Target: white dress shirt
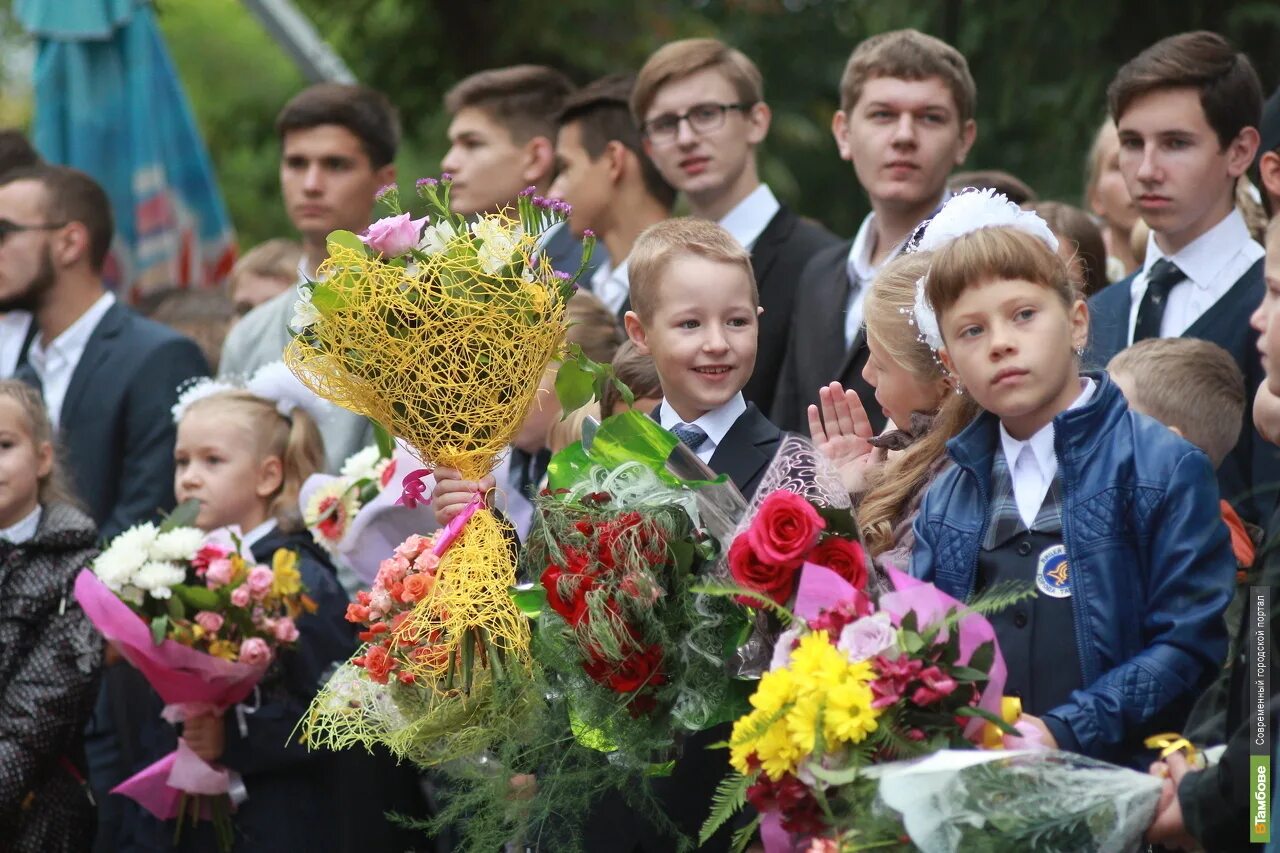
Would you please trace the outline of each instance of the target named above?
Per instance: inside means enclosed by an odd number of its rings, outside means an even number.
[[[241,543],[245,551],[249,550],[258,542],[264,538],[277,527],[277,522],[274,518],[270,518],[241,536]]]
[[[42,508],[38,503],[34,510],[22,519],[13,525],[5,528],[0,528],[0,539],[16,545],[27,542],[35,537],[42,514]]]
[[[1160,337],[1179,337],[1230,289],[1246,271],[1265,255],[1265,250],[1251,236],[1239,209],[1234,209],[1223,220],[1173,255],[1167,257],[1186,275],[1186,279],[1173,286],[1168,295],[1161,323]],[[1166,256],[1157,243],[1154,232],[1149,235],[1143,267],[1130,284],[1131,293],[1128,339],[1132,343],[1139,308],[1146,289],[1151,267],[1160,259]]]
[[[852,243],[846,266],[850,287],[846,308],[844,333],[846,350],[851,349],[864,320],[863,305],[867,291],[881,267],[900,253],[910,235],[897,244],[887,253],[879,264],[873,264],[871,259],[877,247],[878,236],[875,227],[875,215],[873,211],[865,217]]]
[[[41,382],[43,395],[48,413],[54,426],[59,427],[62,407],[74,372],[95,329],[103,317],[116,301],[114,294],[108,290],[79,318],[52,342],[46,345],[41,334],[33,341],[28,354],[28,360]]]
[[[534,505],[517,485],[512,475],[511,454],[509,449],[499,464],[492,472],[497,486],[494,504],[503,513],[514,529],[521,541],[525,540],[532,524],[534,513]]]
[[[707,438],[695,453],[700,460],[709,464],[711,457],[730,429],[747,408],[743,395],[740,391],[731,400],[707,413],[691,423],[682,421],[665,399],[659,406],[659,422],[664,429],[670,430],[679,425],[696,426],[706,433]]]
[[[1052,420],[1026,440],[1018,440],[1009,434],[1002,423],[999,429],[1001,445],[1010,467],[1010,473],[1014,494],[1020,517],[1029,529],[1037,516],[1057,472],[1058,462],[1054,446],[1055,431]],[[1067,408],[1071,410],[1084,406],[1092,397],[1096,389],[1096,384],[1091,378],[1081,377],[1081,394]]]
[[[761,234],[780,209],[780,204],[768,186],[762,183],[723,217],[719,222],[743,247],[750,251]]]
[[[23,345],[30,330],[32,319],[32,315],[24,311],[9,311],[0,316],[0,379],[11,378],[15,373]]]
[[[627,261],[625,257],[619,264],[611,267],[604,263],[596,269],[591,278],[591,291],[598,298],[616,315],[625,303],[629,294],[629,280],[627,268]]]

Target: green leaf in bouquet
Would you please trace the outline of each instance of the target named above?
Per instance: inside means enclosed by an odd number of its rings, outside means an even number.
[[[160,615],[151,620],[150,627],[151,637],[154,644],[158,646],[162,644],[165,640],[169,623],[169,619],[168,615]]]
[[[977,683],[985,682],[989,680],[989,676],[987,672],[967,666],[956,665],[949,668],[948,674],[954,678]]]
[[[645,768],[644,775],[650,777],[667,777],[673,774],[675,767],[675,759],[663,762],[650,764]]]
[[[215,611],[220,607],[221,603],[218,593],[206,587],[193,585],[181,584],[173,588],[174,597],[170,600],[178,599],[190,609],[198,611],[204,610]],[[174,618],[185,618],[180,616]]]
[[[731,840],[730,849],[731,853],[743,853],[755,838],[761,823],[761,819],[758,814],[751,822],[744,826],[739,828],[734,834]]]
[[[557,371],[555,389],[565,418],[571,412],[584,406],[592,400],[595,384],[595,377],[577,360],[567,360],[562,363]]]
[[[669,547],[677,571],[682,574],[691,571],[696,553],[696,547],[694,543],[686,540],[676,540],[669,543]]]
[[[721,780],[712,798],[711,811],[701,827],[698,845],[705,845],[715,832],[746,804],[746,791],[754,779],[735,772]]]
[[[336,245],[340,247],[356,251],[363,254],[366,253],[366,246],[355,233],[345,230],[336,230],[329,233],[327,239],[327,243]]]
[[[370,419],[375,442],[380,458],[387,459],[393,456],[395,449],[395,443],[394,438],[390,432],[381,424],[374,420]]]
[[[973,669],[989,673],[994,662],[996,649],[993,641],[987,641],[978,646],[970,657],[967,666]]]
[[[526,618],[537,619],[546,606],[546,591],[541,585],[527,584],[523,584],[508,588],[512,600]]]
[[[180,596],[171,594],[167,601],[166,606],[167,612],[170,619],[175,622],[186,619],[186,608]]]
[[[965,705],[955,709],[955,716],[981,718],[994,725],[1001,730],[1004,734],[1015,735],[1019,734],[1018,730],[998,715],[978,706]]]
[[[903,631],[918,632],[918,616],[914,610],[908,610],[903,616],[900,624]]]
[[[321,315],[328,315],[346,306],[346,300],[336,288],[339,278],[347,274],[343,272],[337,272],[334,277],[323,282],[317,282],[312,291],[312,304]]]
[[[190,499],[178,505],[172,512],[168,514],[158,528],[160,533],[168,532],[181,527],[193,527],[200,510],[200,502],[196,499]]]
[[[852,512],[847,508],[840,508],[816,506],[816,510],[826,523],[825,533],[829,535],[836,535],[843,538],[858,540],[858,529]]]
[[[910,655],[916,655],[926,647],[926,643],[923,637],[917,632],[903,629],[900,635],[900,643],[903,651]]]

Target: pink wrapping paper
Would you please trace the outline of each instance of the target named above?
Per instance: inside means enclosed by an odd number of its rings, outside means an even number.
[[[224,710],[244,700],[263,677],[267,666],[225,661],[168,639],[155,646],[148,625],[96,577],[88,568],[76,577],[75,594],[87,617],[133,666],[139,670],[166,703],[164,717],[172,721],[215,709]],[[231,792],[233,774],[224,767],[206,764],[180,740],[178,749],[135,775],[112,791],[132,798],[162,820],[176,817],[181,793],[224,794]]]

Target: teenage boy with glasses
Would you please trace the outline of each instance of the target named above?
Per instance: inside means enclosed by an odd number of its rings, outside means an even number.
[[[796,278],[813,254],[837,241],[823,226],[804,220],[778,200],[758,176],[757,149],[767,135],[772,114],[764,101],[762,77],[754,63],[740,52],[715,39],[689,39],[669,43],[650,56],[638,74],[631,101],[632,114],[643,130],[645,150],[667,182],[685,195],[692,215],[718,222],[749,251],[764,313],[760,318],[758,356],[755,371],[742,393],[765,413],[772,408],[775,389],[790,330]]]

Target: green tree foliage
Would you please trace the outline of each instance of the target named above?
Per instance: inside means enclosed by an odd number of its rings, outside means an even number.
[[[1200,27],[1222,32],[1253,57],[1268,92],[1280,82],[1280,5],[1268,0],[1167,2],[1139,0],[1102,4],[1085,0],[1007,0],[997,3],[968,0],[719,0],[381,0],[298,0],[299,5],[362,81],[387,91],[404,116],[405,142],[398,166],[405,179],[437,172],[447,124],[440,101],[450,84],[481,68],[523,62],[556,64],[581,83],[608,72],[637,69],[651,50],[671,39],[697,35],[717,36],[739,47],[761,66],[775,123],[762,151],[762,173],[782,197],[839,233],[851,235],[868,205],[848,165],[838,158],[829,129],[844,61],[862,37],[910,25],[952,41],[968,58],[978,85],[979,137],[966,168],[1002,168],[1021,176],[1044,197],[1080,203],[1085,153],[1105,112],[1105,88],[1120,64],[1163,36]],[[165,30],[213,154],[244,246],[288,231],[275,179],[278,148],[271,126],[276,109],[304,83],[235,0],[166,0],[161,8]]]

